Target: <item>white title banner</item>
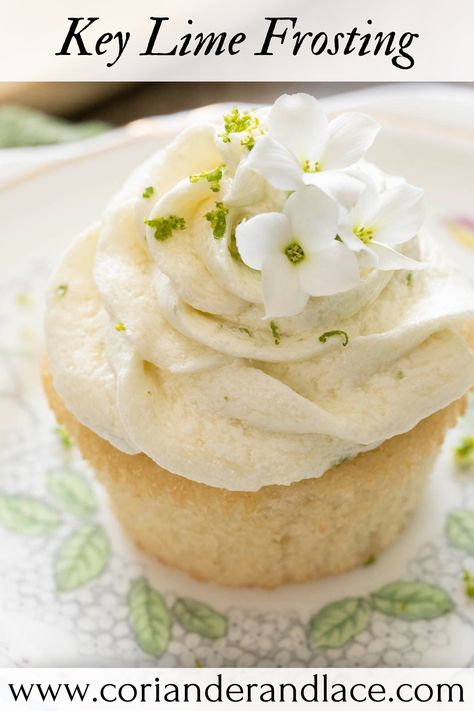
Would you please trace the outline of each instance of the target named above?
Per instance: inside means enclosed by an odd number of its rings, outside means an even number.
[[[474,701],[474,669],[213,669],[6,669],[0,670],[0,707],[2,711],[70,709],[147,709],[166,707],[178,710],[216,707],[224,709],[233,709],[250,706],[254,709],[285,708],[302,709],[316,705],[332,709],[368,707],[398,709],[472,709]]]
[[[474,5],[471,0],[453,0],[434,3],[430,0],[399,0],[395,3],[383,3],[378,0],[269,0],[218,3],[214,0],[136,0],[132,3],[118,3],[112,0],[86,0],[65,2],[61,0],[16,0],[12,3],[3,2],[0,23],[0,81],[52,80],[105,81],[197,80],[202,81],[413,81],[417,80],[474,81],[474,63],[471,34],[474,23]]]

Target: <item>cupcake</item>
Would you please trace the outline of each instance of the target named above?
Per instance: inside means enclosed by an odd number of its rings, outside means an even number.
[[[289,581],[303,581],[349,570],[376,556],[397,537],[419,501],[443,438],[464,408],[466,393],[474,382],[474,353],[470,346],[474,301],[473,290],[444,264],[424,228],[423,192],[400,178],[386,175],[363,158],[380,128],[370,117],[356,113],[342,114],[330,122],[313,96],[281,96],[271,108],[243,112],[234,108],[217,123],[191,126],[134,172],[99,220],[72,243],[52,276],[47,292],[45,388],[57,420],[68,428],[107,491],[115,513],[136,544],[161,561],[203,579],[227,585],[273,587]]]

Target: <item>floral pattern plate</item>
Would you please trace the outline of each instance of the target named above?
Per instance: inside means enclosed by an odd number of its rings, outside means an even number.
[[[43,290],[51,266],[76,232],[98,216],[104,204],[131,169],[152,150],[164,144],[188,122],[196,121],[196,114],[148,120],[122,140],[23,178],[0,192],[1,237],[0,284],[0,561],[0,665],[35,666],[438,666],[474,666],[474,585],[469,575],[474,573],[474,469],[456,467],[452,451],[464,435],[474,435],[474,405],[448,438],[420,508],[399,540],[379,559],[352,573],[313,583],[286,586],[271,592],[227,589],[194,581],[185,575],[164,567],[134,549],[109,511],[104,494],[64,430],[56,427],[39,386],[39,367],[43,346],[41,331]],[[409,181],[426,187],[428,203],[436,209],[429,217],[441,244],[467,273],[474,273],[474,212],[472,206],[474,143],[433,123],[433,131],[422,130],[406,117],[391,122],[386,113],[384,130],[371,156],[388,172],[404,173]],[[221,113],[223,108],[211,107],[197,113]]]

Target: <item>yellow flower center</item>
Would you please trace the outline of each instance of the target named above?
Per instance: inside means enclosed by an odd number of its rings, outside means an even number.
[[[354,234],[365,244],[369,243],[373,239],[374,233],[373,228],[361,226],[362,227],[354,227],[353,230]]]
[[[301,246],[297,241],[294,241],[285,248],[284,253],[288,259],[291,263],[296,264],[303,260],[305,256],[305,252]]]
[[[316,173],[321,171],[321,166],[319,162],[315,160],[312,164],[307,158],[303,163],[303,171],[306,173]]]

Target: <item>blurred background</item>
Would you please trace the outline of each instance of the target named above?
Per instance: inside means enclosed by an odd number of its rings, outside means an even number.
[[[50,112],[56,115],[74,119],[89,118],[104,120],[119,125],[139,117],[174,112],[221,101],[269,102],[285,91],[294,91],[294,83],[276,82],[268,83],[252,82],[246,83],[196,82],[136,83],[112,82],[53,82],[43,83],[0,83],[0,101],[2,105],[12,103]],[[301,83],[301,90],[316,93],[319,97],[375,85],[372,83],[335,82]]]
[[[167,114],[218,102],[270,103],[283,92],[296,90],[294,83],[234,83],[180,82],[162,83],[84,82],[50,82],[46,83],[0,83],[0,148],[61,143],[94,135],[110,128],[120,126],[136,119],[149,116]],[[345,83],[301,83],[301,90],[312,93],[320,97],[366,87],[371,84]]]
[[[80,82],[62,83],[51,82],[47,83],[0,83],[0,148],[33,145],[45,145],[65,142],[91,136],[142,117],[166,114],[219,102],[269,103],[286,91],[294,92],[296,88],[321,97],[382,85],[373,83],[341,82],[285,83],[281,82],[263,83],[256,82],[234,83],[169,82],[165,83]],[[474,83],[462,85],[474,89]]]

